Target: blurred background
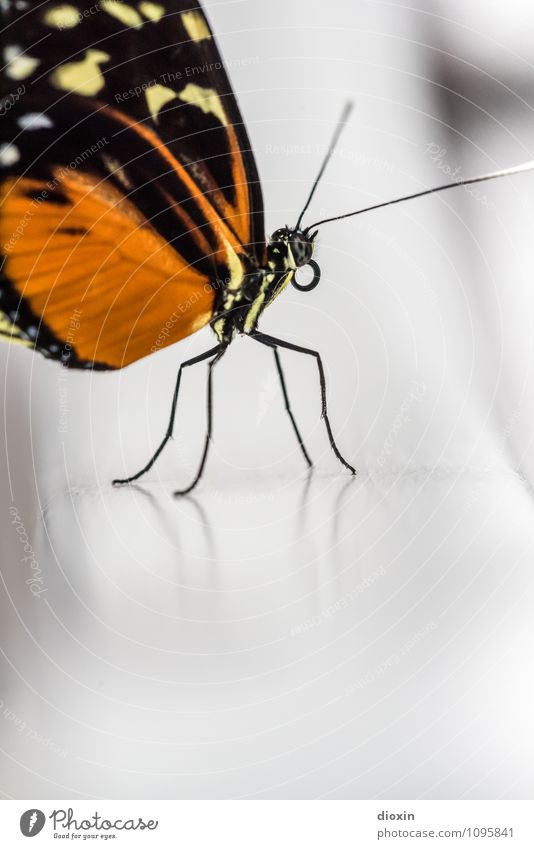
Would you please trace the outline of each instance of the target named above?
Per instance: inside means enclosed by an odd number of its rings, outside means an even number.
[[[290,289],[264,314],[263,331],[321,351],[327,375],[331,419],[340,448],[360,473],[352,480],[331,455],[322,424],[315,363],[288,351],[283,356],[293,409],[318,468],[308,477],[284,411],[271,353],[248,339],[237,340],[216,370],[215,440],[203,483],[189,499],[173,500],[171,491],[190,482],[200,457],[205,424],[205,373],[203,365],[185,374],[174,440],[140,486],[113,491],[109,481],[142,467],[164,434],[178,364],[213,344],[208,329],[119,373],[70,373],[15,346],[1,346],[3,397],[1,525],[0,790],[4,798],[531,798],[534,788],[532,757],[532,599],[534,423],[534,173],[434,196],[322,227],[318,245],[322,284],[310,295]],[[268,232],[296,220],[347,97],[356,107],[304,224],[470,175],[518,164],[534,157],[534,7],[524,1],[428,0],[420,10],[407,2],[222,0],[205,4],[248,126],[263,184]],[[24,558],[22,535],[39,565],[39,584]]]

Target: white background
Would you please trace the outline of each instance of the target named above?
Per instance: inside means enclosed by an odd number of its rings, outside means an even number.
[[[213,344],[207,330],[118,374],[71,374],[17,347],[1,347],[4,393],[0,519],[2,530],[0,790],[5,798],[392,798],[529,798],[534,790],[532,752],[532,686],[533,420],[533,174],[482,185],[483,202],[462,189],[322,228],[317,257],[324,273],[320,287],[309,295],[290,290],[264,315],[263,330],[322,351],[327,373],[332,421],[341,449],[360,471],[353,481],[331,456],[319,417],[320,405],[314,361],[283,354],[295,412],[318,467],[308,480],[283,409],[271,352],[246,339],[237,341],[216,371],[215,441],[204,481],[191,499],[172,500],[172,489],[190,482],[200,455],[204,429],[204,367],[187,372],[173,441],[142,486],[115,491],[109,480],[143,466],[164,433],[178,364]],[[268,231],[295,221],[346,97],[357,106],[305,223],[447,181],[446,168],[467,175],[523,162],[534,154],[534,12],[526,2],[427,2],[421,11],[404,2],[248,0],[207,6],[247,122],[263,182]],[[45,592],[35,599],[24,582],[30,577],[8,509],[15,505],[42,569]],[[60,432],[61,400],[67,398],[66,433]],[[433,162],[428,146],[446,151]]]

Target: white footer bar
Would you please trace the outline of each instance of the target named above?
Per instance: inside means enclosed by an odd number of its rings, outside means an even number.
[[[397,847],[497,847],[516,849],[534,849],[534,804],[529,801],[296,801],[284,800],[262,801],[159,801],[143,800],[65,801],[0,801],[0,823],[1,845],[9,848],[32,845],[36,847],[60,846],[64,844],[163,847],[182,847],[189,849],[283,849],[291,847],[310,849],[367,849],[374,846]],[[36,844],[29,844],[28,839],[34,837]]]

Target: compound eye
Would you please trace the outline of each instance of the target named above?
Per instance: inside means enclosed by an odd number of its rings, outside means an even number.
[[[292,279],[292,284],[298,291],[308,292],[316,288],[321,278],[321,272],[319,266],[314,260],[310,260],[307,264],[313,271],[313,279],[308,283],[299,283],[296,279],[296,273]]]
[[[312,253],[311,245],[308,243],[301,240],[295,240],[291,242],[291,251],[297,267],[303,266],[309,263]]]

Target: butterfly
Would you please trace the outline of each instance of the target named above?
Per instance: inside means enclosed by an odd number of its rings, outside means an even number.
[[[319,225],[443,189],[531,168],[532,164],[443,186],[303,227],[302,221],[352,107],[346,105],[324,160],[296,225],[278,228],[266,241],[261,183],[249,138],[212,31],[200,4],[177,0],[126,2],[122,0],[50,0],[36,5],[24,0],[2,0],[3,68],[0,77],[0,335],[8,341],[20,343],[69,368],[99,370],[121,369],[210,325],[216,342],[209,350],[180,364],[166,433],[154,454],[141,471],[115,484],[136,481],[152,467],[172,435],[183,369],[208,360],[207,431],[198,471],[190,485],[176,494],[189,493],[200,480],[207,460],[213,425],[213,370],[237,334],[245,334],[273,351],[287,413],[306,464],[313,465],[292,411],[279,351],[284,348],[315,358],[321,392],[321,411],[332,450],[342,465],[355,475],[355,469],[338,450],[328,415],[324,367],[318,352],[258,331],[261,314],[290,283],[301,291],[311,291],[320,281],[320,268],[312,256]],[[297,271],[309,265],[313,279],[299,283]]]

